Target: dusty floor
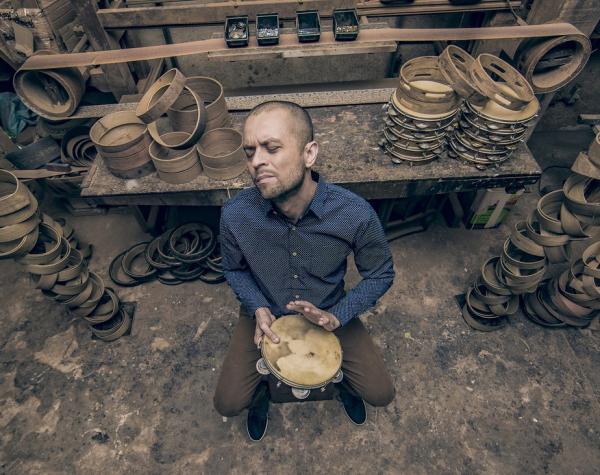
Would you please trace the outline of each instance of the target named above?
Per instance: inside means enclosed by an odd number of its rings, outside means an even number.
[[[353,427],[336,401],[272,406],[268,435],[260,444],[249,443],[244,430],[245,417],[223,419],[212,407],[213,389],[237,314],[236,300],[227,285],[211,286],[198,282],[170,288],[156,282],[118,291],[123,300],[138,302],[132,335],[108,344],[91,339],[86,326],[32,288],[26,275],[12,262],[0,262],[0,474],[101,473],[105,474],[222,473],[392,473],[591,474],[600,472],[600,333],[587,330],[548,330],[531,323],[519,313],[504,330],[487,335],[470,330],[463,321],[453,296],[464,292],[486,258],[500,250],[511,223],[523,218],[536,201],[535,193],[524,195],[507,224],[495,230],[467,231],[436,224],[426,232],[395,241],[392,245],[397,276],[394,285],[374,310],[363,317],[376,341],[382,346],[398,395],[389,408],[368,410],[369,419],[365,427]],[[96,245],[91,267],[105,278],[110,259],[125,247],[146,238],[130,215],[112,214],[99,217],[69,218],[80,236]],[[559,103],[530,143],[536,157],[545,159],[544,166],[569,163],[589,141],[589,129],[559,123],[565,112]],[[593,112],[593,101],[582,101],[579,111]],[[558,135],[552,125],[565,126]]]
[[[518,314],[507,329],[489,335],[471,331],[462,320],[453,296],[464,291],[487,256],[498,251],[507,230],[468,231],[435,224],[429,231],[395,241],[392,245],[397,276],[393,287],[374,310],[363,317],[376,341],[382,346],[397,389],[397,399],[386,409],[369,408],[369,422],[360,429],[350,424],[337,401],[272,406],[268,435],[259,445],[248,442],[243,417],[224,419],[212,408],[212,393],[237,313],[235,298],[226,285],[211,286],[198,282],[170,288],[156,282],[118,291],[123,299],[138,302],[132,335],[109,345],[92,339],[84,324],[69,315],[30,286],[27,277],[11,262],[0,262],[0,473],[311,473],[316,470],[347,473],[597,473],[600,462],[600,333],[576,330],[551,331],[534,325]],[[106,277],[107,264],[117,251],[144,238],[132,217],[120,213],[101,217],[71,218],[79,234],[97,245],[91,267]],[[510,220],[519,219],[536,197],[529,193],[520,203]]]

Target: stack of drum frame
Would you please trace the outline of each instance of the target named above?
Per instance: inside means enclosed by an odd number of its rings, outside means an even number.
[[[387,116],[385,120],[384,136],[379,145],[389,154],[394,163],[408,163],[412,165],[430,163],[444,153],[446,137],[453,129],[456,123],[460,99],[441,72],[437,57],[426,56],[413,59],[405,63],[400,70],[400,83],[387,105]]]
[[[475,59],[459,47],[450,45],[440,54],[440,67],[444,75],[463,99],[459,123],[448,140],[450,148],[449,156],[461,159],[481,169],[494,165],[498,165],[509,159],[512,154],[526,138],[528,128],[536,118],[539,110],[539,103],[526,79],[514,68],[506,62],[491,54],[481,54]]]
[[[112,113],[97,121],[90,131],[90,135],[111,174],[125,179],[141,177],[156,171],[161,180],[174,184],[187,183],[203,173],[202,158],[199,148],[204,137],[216,131],[226,134],[237,134],[241,138],[239,132],[229,129],[230,119],[221,84],[213,79],[204,77],[185,77],[178,69],[170,69],[150,86],[139,102],[135,111],[125,111]],[[239,154],[241,147],[236,146],[229,150],[220,150],[219,163],[215,166],[226,171],[219,174],[219,179],[235,178],[245,170],[239,166],[245,162],[245,157]],[[230,157],[233,153],[233,168]],[[214,177],[207,171],[206,176]]]
[[[459,47],[450,45],[437,57],[422,57],[413,59],[404,64],[400,71],[400,83],[386,107],[387,114],[381,147],[390,155],[395,163],[425,164],[435,160],[447,150],[450,157],[459,158],[481,169],[505,162],[526,138],[528,128],[536,118],[539,110],[539,103],[526,79],[515,69],[507,63],[494,55],[482,54],[475,59]]]
[[[33,285],[42,291],[45,296],[66,306],[70,314],[83,318],[89,325],[92,332],[99,338],[106,341],[112,341],[124,335],[131,326],[131,316],[121,305],[118,297],[112,289],[106,287],[100,275],[89,271],[87,259],[91,256],[91,247],[77,240],[72,228],[64,222],[59,222],[40,212],[37,201],[28,189],[11,173],[5,170],[0,170],[0,259],[13,259],[18,263],[30,274]]]
[[[110,265],[109,274],[114,283],[121,286],[130,287],[157,279],[165,285],[177,285],[181,283],[198,279],[210,284],[217,284],[225,281],[222,265],[222,260],[218,238],[206,224],[196,222],[184,224],[168,230],[151,241],[138,243],[125,250],[114,258]]]
[[[547,264],[564,264],[571,261],[571,248],[574,241],[586,240],[595,236],[600,225],[600,135],[598,135],[587,151],[579,155],[572,168],[573,173],[567,179],[561,189],[550,192],[541,197],[527,220],[516,223],[509,238],[504,243],[502,255],[490,259],[484,263],[478,280],[467,292],[467,298],[463,310],[463,317],[468,324],[477,330],[488,331],[500,328],[506,324],[508,316],[514,314],[518,308],[517,296],[522,296],[526,315],[533,321],[543,326],[554,327],[572,326],[583,327],[589,325],[600,309],[600,243],[596,242],[587,247],[580,259],[574,261],[558,278],[546,279]]]

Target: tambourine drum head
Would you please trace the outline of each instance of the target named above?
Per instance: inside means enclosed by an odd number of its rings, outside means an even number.
[[[278,318],[271,326],[272,330],[279,336],[280,342],[276,344],[265,336],[262,347],[262,355],[268,367],[278,378],[294,387],[307,388],[314,388],[321,387],[332,379],[341,368],[342,356],[341,346],[338,339],[334,334],[311,323],[303,317],[290,315]]]

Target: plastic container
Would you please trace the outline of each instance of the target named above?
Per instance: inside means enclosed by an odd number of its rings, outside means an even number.
[[[314,42],[319,41],[321,28],[320,25],[320,17],[317,10],[308,10],[304,11],[296,11],[296,23],[299,42]]]
[[[234,16],[226,17],[224,37],[228,47],[241,47],[248,46],[249,40],[249,28],[248,15],[243,16]]]
[[[359,31],[359,21],[356,9],[338,9],[333,11],[333,32],[336,41],[351,41],[357,38]]]
[[[279,43],[279,17],[277,13],[272,13],[268,14],[257,14],[256,19],[256,31],[257,41],[259,46],[273,45]]]

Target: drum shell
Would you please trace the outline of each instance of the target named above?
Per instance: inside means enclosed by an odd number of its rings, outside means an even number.
[[[440,71],[437,56],[423,56],[414,58],[403,64],[400,70],[400,85],[396,91],[401,92],[404,97],[412,99],[417,102],[433,104],[438,103],[446,104],[456,102],[457,98],[456,94]],[[435,91],[425,86],[416,85],[416,81],[426,81],[446,86],[443,91]]]
[[[99,152],[106,156],[125,156],[127,151],[139,144],[141,140],[146,140],[148,147],[150,142],[147,130],[147,126],[137,117],[133,111],[120,111],[108,115],[98,120],[90,129],[90,137],[96,146]]]
[[[157,171],[171,173],[184,171],[199,163],[199,159],[197,147],[193,146],[183,150],[176,150],[161,146],[158,142],[153,141],[148,150]],[[189,135],[185,132],[168,132],[160,137],[166,144],[179,143]]]
[[[151,173],[154,169],[149,152],[151,141],[146,125],[131,111],[123,111],[107,115],[95,123],[90,130],[90,136],[104,162],[111,173],[120,178],[128,179],[141,177]]]
[[[415,99],[409,96],[400,86],[395,92],[395,96],[393,100],[397,101],[409,111],[413,111],[417,113],[448,115],[456,112],[460,101],[457,95],[452,96],[450,100],[446,101],[426,102]],[[407,111],[401,111],[407,114]]]
[[[469,69],[474,59],[471,55],[458,46],[450,45],[438,56],[438,64],[440,71],[443,76],[456,92],[459,95],[464,99],[468,99],[473,103],[481,104],[488,99],[483,96],[474,88],[470,74]]]
[[[176,184],[186,183],[191,181],[202,173],[202,166],[199,160],[198,152],[196,146],[183,150],[176,150],[167,148],[162,146],[156,142],[153,142],[150,147],[149,152],[159,177],[167,183]],[[173,132],[161,135],[161,138],[165,143],[179,143],[189,135],[185,132]]]
[[[223,128],[214,129],[204,134],[197,146],[199,155],[205,174],[211,178],[219,179],[221,180],[234,178],[242,174],[246,168],[246,156],[242,146],[242,137],[240,133],[233,129]]]
[[[516,52],[515,59],[518,68],[530,84],[536,93],[547,93],[555,91],[566,85],[576,77],[582,70],[585,66],[591,54],[592,49],[590,40],[585,35],[565,35],[565,36],[537,39],[529,39],[522,42]],[[576,50],[573,56],[573,60],[568,64],[568,68],[558,68],[563,69],[562,74],[555,70],[552,77],[548,78],[548,76],[543,80],[536,76],[535,70],[539,63],[549,52],[562,44],[564,45],[571,42],[576,45]]]
[[[204,133],[217,128],[225,128],[230,126],[231,121],[224,95],[223,88],[220,82],[208,77],[196,76],[191,76],[186,79],[186,85],[198,95],[204,103],[206,111],[206,125]],[[182,94],[175,102],[167,112],[169,119],[174,130],[181,131],[185,131],[188,124],[194,122],[196,117],[195,102],[193,98],[190,94]]]
[[[518,71],[505,61],[492,54],[484,53],[478,56],[476,60],[471,63],[469,69],[470,74],[475,90],[492,101],[511,111],[522,111],[531,101],[535,100],[534,93],[530,85],[524,77]],[[492,74],[498,75],[504,82],[501,83],[492,78]]]

